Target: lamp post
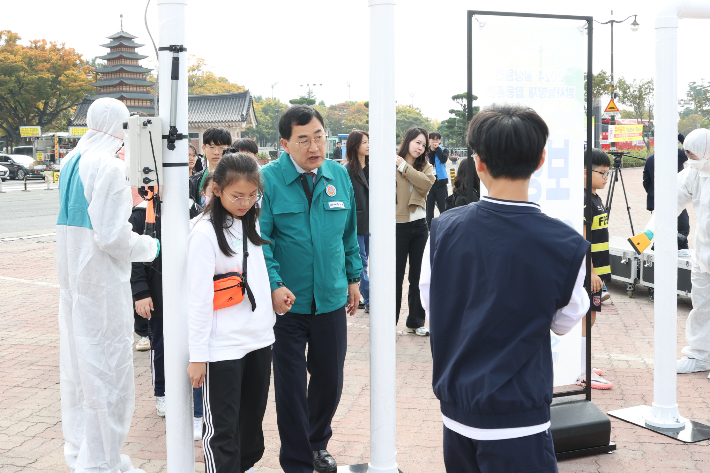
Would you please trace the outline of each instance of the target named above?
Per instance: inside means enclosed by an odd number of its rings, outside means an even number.
[[[632,17],[634,18],[631,27],[632,32],[636,32],[640,26],[636,19],[637,15],[630,15],[623,20],[617,20],[611,19],[605,22],[594,21],[602,25],[610,24],[611,28],[611,83],[612,87],[611,96],[612,100],[616,98],[616,92],[615,94],[616,87],[614,79],[614,24],[624,23]],[[611,126],[615,126],[615,117],[613,114],[609,122]],[[610,142],[611,150],[616,150],[614,142]],[[611,11],[612,17],[613,15],[613,11]]]

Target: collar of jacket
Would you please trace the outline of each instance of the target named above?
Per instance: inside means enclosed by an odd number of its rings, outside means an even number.
[[[300,177],[301,173],[298,172],[294,166],[288,153],[284,151],[279,158],[279,162],[284,180],[287,185],[291,183]],[[324,162],[318,169],[316,181],[320,180],[321,176],[326,179],[333,179],[332,174],[328,168],[326,159]]]

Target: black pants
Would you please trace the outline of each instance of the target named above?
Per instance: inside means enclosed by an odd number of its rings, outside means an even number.
[[[396,224],[396,323],[398,323],[401,305],[403,281],[407,263],[409,258],[409,271],[408,275],[409,287],[408,296],[409,314],[405,325],[410,328],[418,328],[423,326],[425,321],[425,312],[421,304],[419,286],[422,259],[428,236],[428,229],[425,218],[411,222]]]
[[[134,332],[141,337],[149,337],[149,327],[147,319],[143,318],[134,311]]]
[[[685,240],[682,245],[679,241],[679,249],[689,249],[687,238],[690,232],[689,215],[685,208],[678,217],[677,224],[677,232],[685,236],[687,240]]]
[[[445,200],[448,195],[448,179],[438,179],[432,186],[427,196],[426,205],[426,219],[427,225],[430,229],[432,219],[434,218],[434,206],[436,205],[441,215],[445,210]]]
[[[145,319],[150,328],[151,335],[150,339],[151,343],[151,369],[154,392],[155,397],[165,396],[165,381],[164,358],[163,318],[162,313],[159,317],[153,314],[150,320]]]
[[[255,465],[262,457],[265,449],[262,423],[266,407],[270,382],[271,364],[271,346],[266,347],[249,353],[240,359],[208,363],[204,384],[203,404],[204,408],[203,443],[206,473],[243,473]]]
[[[343,387],[343,370],[347,347],[347,325],[345,307],[332,312],[317,315],[289,313],[278,317],[274,327],[275,341],[273,350],[275,395],[278,429],[281,442],[280,464],[285,473],[314,473],[313,451],[326,449],[332,433],[331,422],[339,403]],[[310,373],[310,382],[306,381]]]
[[[501,440],[473,440],[444,427],[444,460],[447,473],[490,473],[511,472],[554,473],[558,472],[552,437],[549,430],[536,434],[523,437]]]

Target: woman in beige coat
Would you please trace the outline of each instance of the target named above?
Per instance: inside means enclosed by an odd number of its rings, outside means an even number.
[[[398,151],[396,161],[396,316],[397,323],[401,306],[403,280],[408,258],[409,260],[409,286],[408,297],[409,313],[406,323],[406,332],[424,336],[429,335],[429,331],[424,327],[425,313],[420,301],[419,280],[423,253],[428,237],[428,228],[426,222],[426,200],[428,192],[436,179],[432,165],[425,160],[429,145],[427,130],[417,127],[407,130]]]

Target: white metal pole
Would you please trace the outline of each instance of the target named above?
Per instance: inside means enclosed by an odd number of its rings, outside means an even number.
[[[395,234],[396,230],[395,175],[394,161],[396,153],[395,55],[395,0],[368,0],[370,11],[370,72],[369,97],[371,202],[375,202],[370,211],[370,261],[370,371],[371,382],[370,403],[370,473],[396,473],[398,469],[396,458],[396,365],[395,292]]]
[[[656,168],[654,181],[655,191],[655,250],[654,261],[656,277],[654,311],[654,399],[650,416],[645,419],[646,423],[661,428],[683,427],[687,421],[679,415],[676,393],[677,389],[676,359],[677,351],[677,243],[676,227],[677,211],[677,180],[668,176],[675,176],[677,171],[677,31],[679,18],[710,18],[710,5],[707,1],[690,0],[670,2],[658,12],[655,23],[656,37],[655,103],[654,107]]]
[[[188,194],[188,166],[165,166],[170,163],[188,163],[188,141],[184,139],[176,141],[174,151],[167,150],[167,140],[163,140],[163,152],[162,215],[161,250],[163,254],[164,336],[165,349],[167,469],[169,473],[194,473],[193,411],[192,389],[186,371],[189,362],[188,343],[187,239],[189,233]],[[186,0],[158,0],[159,26],[159,44],[160,48],[175,45],[185,46],[185,20]],[[169,51],[159,51],[159,114],[162,120],[163,136],[168,134],[170,119],[172,82],[171,77],[173,53]],[[179,133],[188,134],[187,106],[187,53],[183,52],[179,54],[180,63],[179,70],[180,79],[178,83],[176,125]]]

